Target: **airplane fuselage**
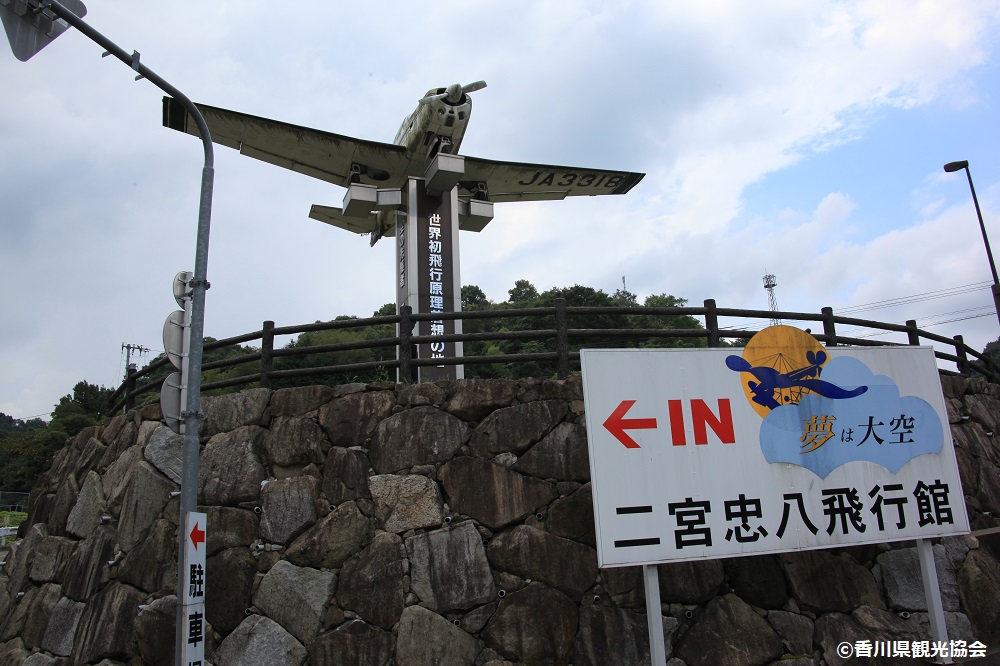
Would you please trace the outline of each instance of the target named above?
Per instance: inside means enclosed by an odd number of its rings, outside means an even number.
[[[405,147],[408,155],[428,161],[439,153],[456,154],[460,147],[471,113],[472,103],[470,94],[461,93],[457,102],[451,102],[447,96],[429,99],[434,96],[446,95],[449,89],[443,88],[428,90],[424,99],[411,114],[405,118],[394,140],[395,144]]]

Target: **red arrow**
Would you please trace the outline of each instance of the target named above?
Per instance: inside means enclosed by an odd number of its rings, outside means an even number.
[[[658,426],[655,418],[637,418],[627,419],[623,417],[635,403],[635,400],[623,400],[603,424],[606,429],[627,448],[641,448],[624,430],[628,429],[654,429]]]
[[[196,551],[199,543],[205,543],[205,531],[198,528],[198,523],[196,522],[194,527],[190,534],[191,541],[194,545]]]

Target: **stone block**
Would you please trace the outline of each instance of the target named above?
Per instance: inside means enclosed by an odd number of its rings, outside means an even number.
[[[434,407],[424,406],[407,410],[393,415],[379,423],[372,436],[369,455],[373,468],[380,474],[392,473],[419,465],[433,464],[450,460],[467,440],[470,432],[468,426],[456,417]]]
[[[294,564],[304,567],[331,569],[339,569],[347,559],[359,552],[371,539],[374,531],[371,522],[358,508],[355,502],[350,501],[340,505],[317,522],[293,542],[286,553],[286,558]]]
[[[258,538],[259,522],[256,514],[252,511],[240,508],[216,506],[197,507],[199,511],[206,513],[208,527],[207,531],[206,554],[211,556],[225,549],[241,546],[248,547]]]
[[[61,597],[53,609],[43,635],[40,648],[57,656],[66,657],[71,655],[78,625],[85,606],[83,602],[76,602],[66,597]]]
[[[145,594],[129,585],[118,583],[113,583],[88,600],[79,622],[72,657],[74,664],[93,663],[105,659],[114,659],[127,662],[133,655],[134,646],[133,627],[135,618],[138,613],[138,607],[145,600]]]
[[[561,666],[569,664],[572,658],[578,623],[577,605],[561,593],[538,583],[532,583],[522,589],[509,594],[499,601],[497,610],[482,633],[481,638],[491,648],[510,660],[525,663],[551,664]]]
[[[405,555],[401,538],[393,534],[379,531],[368,547],[346,562],[341,570],[337,596],[338,604],[345,609],[355,611],[362,619],[388,630],[397,622],[405,606],[404,565]]]
[[[474,518],[494,530],[521,520],[541,507],[548,505],[557,495],[554,485],[538,479],[527,477],[483,459],[470,457],[459,457],[444,465],[438,475],[448,496],[452,510]]]
[[[521,454],[548,434],[565,416],[568,410],[566,402],[558,400],[551,400],[519,404],[496,410],[484,419],[474,431],[469,442],[471,450],[477,455],[485,457],[505,452]]]
[[[176,588],[177,565],[177,527],[165,519],[159,518],[154,521],[147,535],[142,542],[130,551],[119,564],[118,576],[120,580],[151,594],[165,589],[172,590]]]
[[[103,490],[102,479],[97,472],[91,471],[86,476],[75,505],[67,517],[66,532],[79,538],[86,538],[101,522],[102,517],[108,510]]]
[[[515,400],[519,387],[517,382],[503,379],[465,379],[453,382],[451,395],[445,406],[446,411],[465,421],[476,421],[483,418],[494,410],[511,405]]]
[[[353,393],[327,403],[320,408],[318,414],[319,425],[324,429],[332,445],[346,447],[363,445],[377,425],[391,414],[396,404],[394,393],[387,391]]]
[[[480,535],[471,522],[465,522],[459,525],[417,535],[406,540],[405,544],[410,566],[411,588],[429,609],[440,612],[466,610],[491,601],[496,597],[496,590]]]
[[[288,544],[317,520],[316,503],[319,493],[319,481],[313,477],[304,476],[286,479],[272,480],[263,487],[260,494],[261,515],[260,522],[260,535],[263,540],[270,543]]]
[[[394,649],[394,639],[393,634],[360,620],[352,620],[318,636],[310,645],[310,663],[316,666],[353,666],[361,664],[386,664],[392,657]]]
[[[350,500],[369,497],[368,480],[369,461],[364,452],[356,449],[347,449],[339,447],[332,447],[329,451],[323,468],[322,487],[323,492],[331,503],[338,504]]]
[[[681,638],[676,650],[676,655],[691,666],[740,666],[761,665],[777,659],[783,654],[782,640],[766,621],[737,596],[730,594],[711,600],[691,627]]]
[[[308,655],[306,648],[291,634],[270,618],[256,614],[248,617],[222,641],[216,652],[216,666],[246,666],[250,664],[269,664],[287,666],[299,666],[304,663]]]
[[[323,429],[311,419],[299,417],[277,417],[271,423],[269,428],[262,437],[262,444],[267,459],[272,466],[288,467],[306,465],[310,463],[322,464],[331,445]]]
[[[175,636],[177,595],[169,595],[153,601],[140,611],[135,620],[135,629],[137,650],[144,666],[173,666],[175,662]]]
[[[326,386],[306,386],[300,387],[285,388],[276,390],[271,394],[268,410],[273,417],[301,416],[314,411],[334,398],[336,394],[333,388]]]
[[[201,406],[205,416],[199,427],[199,435],[203,438],[209,438],[219,433],[230,432],[242,426],[256,426],[262,424],[264,413],[270,398],[271,390],[263,388],[258,388],[217,396],[202,397]]]
[[[553,478],[562,481],[575,481],[586,482],[590,480],[589,457],[585,427],[581,424],[569,423],[559,423],[555,428],[529,449],[517,461],[513,469],[542,479]]]
[[[495,536],[488,546],[487,556],[493,568],[510,573],[525,579],[540,581],[560,590],[574,600],[579,600],[582,595],[595,584],[598,571],[596,550],[581,544],[525,525],[518,525]]]
[[[419,606],[410,606],[403,611],[399,621],[395,653],[395,666],[424,666],[431,663],[440,666],[466,666],[473,663],[479,651],[477,640],[444,618],[431,611]]]
[[[413,529],[419,529],[439,526],[443,518],[443,507],[437,484],[427,477],[417,474],[403,476],[387,474],[369,477],[369,489],[379,517],[383,522],[385,531],[400,533]]]
[[[122,500],[121,517],[118,524],[119,544],[121,550],[127,552],[144,540],[150,527],[159,516],[170,499],[170,493],[178,489],[176,485],[147,462],[141,461],[136,468],[128,488]]]
[[[332,573],[315,569],[295,566],[285,559],[276,563],[262,579],[254,595],[254,605],[269,617],[277,622],[305,645],[316,636],[321,629],[326,607],[336,584],[336,576]]]
[[[151,435],[143,451],[144,458],[158,470],[177,484],[180,484],[182,472],[184,439],[182,435],[175,433],[169,428],[164,425],[155,429]]]
[[[884,608],[879,588],[872,573],[846,556],[819,551],[805,551],[796,553],[782,554],[780,558],[788,580],[791,594],[803,608],[821,613],[830,611],[849,612],[862,605]]]
[[[268,477],[260,458],[260,438],[264,432],[262,428],[255,426],[247,426],[213,436],[203,448],[199,464],[199,499],[207,505],[236,506],[242,502],[255,502],[260,498],[260,483]]]

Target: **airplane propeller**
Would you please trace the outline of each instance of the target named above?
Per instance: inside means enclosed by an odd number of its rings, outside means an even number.
[[[419,100],[419,104],[427,104],[436,100],[445,100],[452,104],[458,104],[461,100],[463,95],[483,89],[487,86],[485,81],[480,80],[463,86],[459,84],[453,84],[447,87],[443,93],[425,96]]]

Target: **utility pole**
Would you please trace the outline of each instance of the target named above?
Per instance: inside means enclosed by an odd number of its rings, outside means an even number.
[[[134,351],[138,354],[148,353],[151,350],[140,345],[135,345],[128,343],[122,343],[122,348],[126,353],[126,378],[131,371],[137,368],[131,361],[131,355]]]

